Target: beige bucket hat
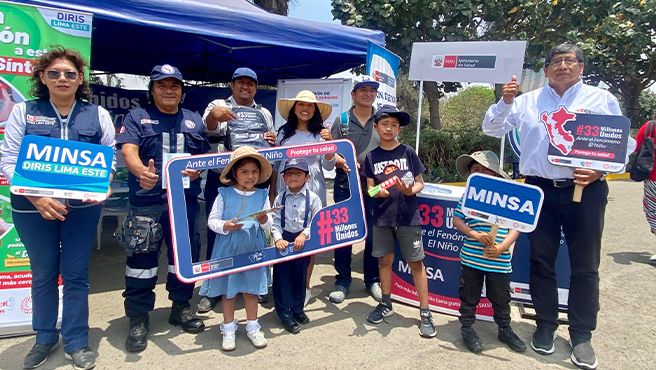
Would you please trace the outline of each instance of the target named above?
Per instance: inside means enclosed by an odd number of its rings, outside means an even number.
[[[231,154],[230,161],[228,164],[223,170],[220,176],[220,181],[225,184],[232,185],[233,181],[227,177],[231,172],[234,165],[241,159],[248,158],[252,158],[260,163],[260,176],[258,180],[258,185],[264,182],[272,175],[272,168],[270,163],[252,147],[248,146],[242,146],[237,149]]]
[[[465,154],[458,157],[456,161],[456,168],[459,175],[466,179],[470,174],[470,170],[471,163],[475,161],[480,164],[507,179],[511,179],[511,177],[499,167],[500,162],[498,157],[494,152],[485,150],[486,151],[478,151],[474,152],[470,155]]]
[[[327,103],[318,101],[314,93],[308,90],[302,90],[297,94],[295,98],[285,98],[278,100],[277,105],[278,112],[283,119],[287,120],[291,109],[295,102],[300,101],[310,103],[314,103],[318,107],[322,120],[325,121],[330,115],[332,111],[332,106]]]

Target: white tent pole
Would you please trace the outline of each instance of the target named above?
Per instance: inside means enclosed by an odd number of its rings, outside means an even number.
[[[420,132],[421,116],[422,112],[423,94],[423,81],[424,80],[420,81],[419,89],[418,106],[417,120],[416,137],[416,146],[415,150],[418,155],[419,153],[419,142]]]

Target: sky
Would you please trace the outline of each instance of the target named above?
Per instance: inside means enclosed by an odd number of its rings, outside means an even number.
[[[326,22],[341,23],[333,19],[331,12],[332,8],[330,0],[295,0],[289,4],[289,17],[297,18],[316,21]]]

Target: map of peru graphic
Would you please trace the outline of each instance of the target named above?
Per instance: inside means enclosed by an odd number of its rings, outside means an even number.
[[[576,114],[568,112],[565,107],[561,106],[558,110],[550,113],[544,112],[540,115],[540,120],[545,126],[551,145],[558,149],[563,155],[568,155],[571,151],[575,140],[570,131],[566,130],[563,126],[568,122],[576,119]]]

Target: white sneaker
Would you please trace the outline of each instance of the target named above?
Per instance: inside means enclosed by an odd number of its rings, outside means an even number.
[[[222,342],[221,346],[223,351],[231,351],[235,349],[236,347],[235,336],[235,332],[223,332],[222,335]]]
[[[259,348],[263,348],[267,346],[267,342],[262,331],[258,329],[259,330],[252,331],[247,333],[248,338],[249,338],[254,346],[254,347]]]
[[[656,265],[656,254],[654,255],[652,255],[649,259],[649,263],[652,264]]]
[[[369,293],[372,298],[377,302],[381,302],[382,298],[382,290],[381,286],[379,282],[374,282],[369,289]]]

